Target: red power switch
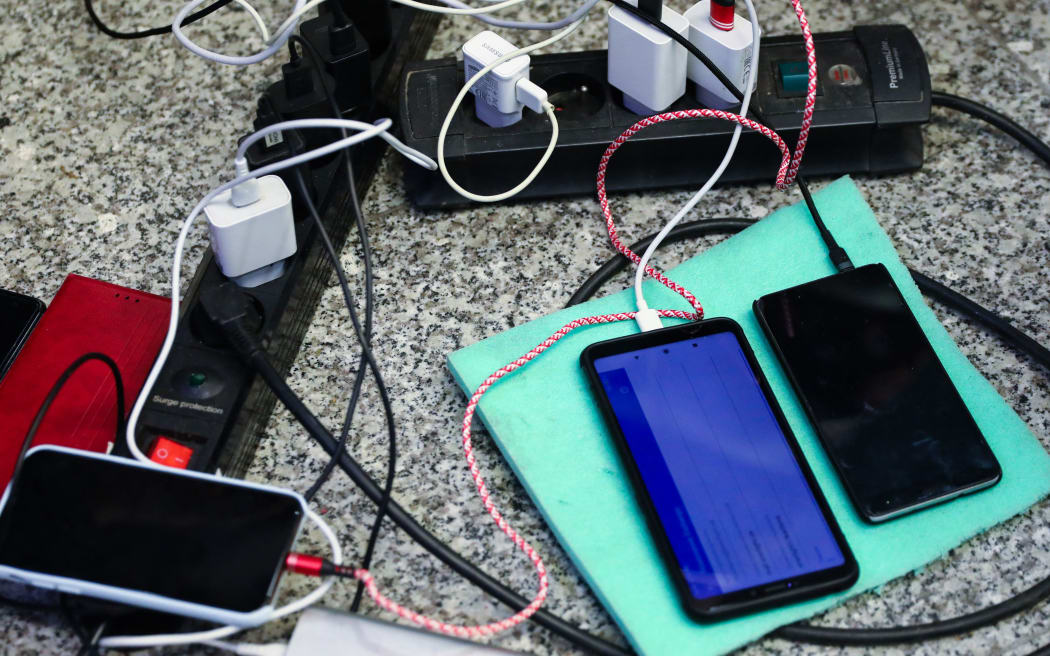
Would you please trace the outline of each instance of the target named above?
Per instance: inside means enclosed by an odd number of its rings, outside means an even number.
[[[154,444],[149,456],[151,461],[174,468],[186,469],[193,453],[192,449],[160,435]]]

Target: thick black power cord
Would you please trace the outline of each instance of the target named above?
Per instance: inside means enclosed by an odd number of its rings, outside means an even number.
[[[314,440],[331,456],[338,458],[338,465],[372,502],[378,504],[385,498],[389,499],[388,516],[414,541],[484,592],[515,610],[525,608],[530,602],[464,558],[422,527],[417,520],[394,500],[389,498],[378,485],[349,453],[339,449],[337,441],[288,385],[281,374],[270,363],[257,338],[243,324],[244,313],[225,316],[219,314],[235,304],[223,301],[212,306],[217,312],[209,311],[210,316],[224,331],[231,343],[245,362],[253,368]],[[629,650],[586,632],[541,608],[530,619],[590,652],[610,656],[625,656],[632,654]]]
[[[623,0],[607,0],[608,2],[657,28],[684,48],[692,56],[702,63],[734,96],[738,101],[743,102],[743,93],[728,78],[709,57],[700,50],[687,38],[683,36],[654,16],[639,9]],[[814,222],[822,239],[827,246],[829,258],[839,272],[854,268],[847,253],[837,242],[824,223],[810,193],[806,179],[800,173],[796,178],[796,182],[802,194]],[[749,106],[748,112],[760,123],[772,128],[758,109]]]
[[[86,10],[91,20],[98,29],[111,38],[120,39],[139,39],[171,33],[171,24],[141,31],[129,32],[124,32],[113,29],[104,23],[95,11],[92,0],[84,0]],[[180,25],[183,26],[191,24],[229,4],[233,0],[218,0],[202,9],[187,16]]]
[[[1005,602],[959,618],[917,626],[856,630],[794,625],[774,632],[778,637],[821,644],[880,645],[928,639],[968,632],[1032,607],[1050,596],[1050,578]],[[378,486],[348,453],[338,450],[336,441],[289,387],[268,361],[258,344],[241,350],[242,356],[259,374],[307,431],[329,453],[338,456],[340,466],[373,502],[379,503],[384,496]],[[515,609],[521,609],[529,602],[468,562],[428,532],[396,502],[391,499],[388,513],[392,520],[406,531],[411,538],[488,594]],[[541,609],[532,619],[583,648],[596,653],[622,656],[631,652],[584,631]],[[748,220],[721,219],[710,223],[721,224],[716,231],[713,226],[698,226],[686,223],[668,237],[668,243],[683,240],[690,230],[698,234],[739,231],[753,222]],[[1005,320],[986,309],[981,317],[974,317],[1000,334],[1019,332]],[[1028,353],[1040,363],[1050,363],[1050,352],[1032,341],[1038,349]],[[243,335],[239,340],[250,345],[256,342],[255,337],[242,328]],[[941,286],[940,294],[948,298],[963,298],[950,289]],[[602,269],[614,273],[621,265],[610,262]],[[917,281],[924,289],[930,286],[922,279],[931,280],[924,276]],[[585,295],[575,294],[572,299],[584,300]],[[644,240],[633,248],[645,248]],[[592,293],[601,285],[591,284]],[[993,324],[986,324],[988,316],[993,318]],[[965,311],[966,304],[954,306]]]
[[[362,346],[362,357],[357,371],[339,441],[339,451],[345,450],[351,425],[360,397],[367,367],[371,366],[384,408],[389,433],[387,469],[383,500],[379,503],[360,566],[369,569],[389,502],[396,473],[397,447],[393,412],[385,385],[373,358],[365,357],[364,351],[371,348],[374,300],[373,257],[365,219],[360,204],[353,173],[352,158],[349,149],[343,149],[343,153],[350,197],[362,250],[365,293],[365,319]],[[300,189],[324,239],[326,248],[340,281],[349,313],[354,317],[352,298],[339,258],[332,247],[300,173]],[[299,44],[317,71],[323,71],[323,63],[319,53],[311,43],[297,35],[289,37],[289,49]],[[333,456],[327,463],[315,482],[304,495],[307,500],[311,501],[330,476],[337,463]],[[333,91],[324,83],[324,76],[319,77],[334,118],[340,118],[341,114]],[[352,612],[357,612],[363,599],[364,584],[359,581],[350,608]],[[337,2],[336,20],[347,20]],[[346,128],[340,128],[342,138],[347,136]]]
[[[931,95],[931,101],[933,105],[951,109],[962,112],[986,122],[999,129],[1019,142],[1048,165],[1050,165],[1050,146],[1041,140],[1033,133],[1003,114],[978,102],[943,92],[933,91]]]

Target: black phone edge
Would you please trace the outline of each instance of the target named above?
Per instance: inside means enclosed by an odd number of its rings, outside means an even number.
[[[15,341],[4,359],[0,361],[0,380],[2,380],[23,348],[46,309],[46,304],[39,299],[7,290],[0,290],[0,295],[9,295],[28,302],[33,309],[31,318]]]
[[[895,518],[942,503],[961,496],[986,489],[998,483],[1002,477],[1002,469],[996,457],[996,475],[965,490],[956,492],[903,509],[883,514],[869,513],[863,506],[850,484],[850,480],[839,466],[837,459],[833,457],[824,434],[820,428],[808,399],[802,393],[793,369],[789,366],[780,345],[774,337],[771,328],[764,312],[764,304],[769,298],[824,279],[819,278],[814,280],[763,295],[752,303],[752,309],[768,343],[774,351],[779,365],[791,384],[793,393],[806,413],[807,418],[838,477],[840,483],[846,491],[852,505],[859,516],[867,523],[877,525]],[[907,302],[889,271],[882,262],[867,265],[883,269],[907,308]],[[935,358],[949,380],[954,388],[954,384],[939,358]],[[931,350],[934,350],[920,324],[919,330]],[[918,324],[917,318],[911,313],[912,319]],[[970,412],[964,401],[963,406]],[[977,427],[983,439],[984,435]]]
[[[730,318],[712,318],[594,343],[586,347],[580,355],[581,364],[604,419],[630,478],[635,497],[646,520],[649,531],[671,576],[684,610],[693,620],[710,623],[818,597],[850,588],[859,578],[859,566],[797,441],[794,436],[739,324]],[[767,588],[783,582],[775,581],[702,601],[692,596],[677,559],[593,365],[597,352],[616,345],[641,341],[658,341],[663,337],[681,334],[684,339],[718,332],[732,332],[737,339],[815,499],[846,562],[838,567],[813,573],[794,579],[792,587],[753,597],[757,588]],[[669,338],[662,343],[678,341]]]

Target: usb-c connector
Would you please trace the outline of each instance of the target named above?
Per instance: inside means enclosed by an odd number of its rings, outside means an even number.
[[[641,331],[646,332],[663,328],[662,320],[657,310],[646,308],[637,312],[635,319]]]

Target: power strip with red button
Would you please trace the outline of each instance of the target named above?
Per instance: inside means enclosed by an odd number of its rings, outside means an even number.
[[[809,177],[908,172],[920,169],[924,160],[921,126],[929,121],[931,93],[926,58],[915,35],[904,25],[883,25],[814,35],[818,65],[818,92],[813,123],[802,172]],[[540,175],[515,200],[595,194],[594,170],[607,145],[641,117],[623,107],[622,94],[606,82],[607,56],[605,50],[534,56],[529,77],[546,90],[557,114],[560,132],[556,149]],[[607,189],[614,192],[701,186],[719,163],[735,125],[719,120],[673,121],[647,128],[619,150],[606,178]],[[544,115],[526,112],[520,123],[496,129],[477,120],[469,94],[449,128],[444,157],[454,179],[477,194],[496,194],[515,185],[531,170],[549,143],[551,126]],[[792,145],[800,129],[808,75],[800,36],[764,38],[761,44],[757,87],[752,103],[770,126]],[[445,114],[434,107],[449,107],[464,81],[462,64],[450,59],[410,63],[401,82],[399,123],[406,144],[436,157],[437,137]],[[778,151],[763,136],[746,130],[721,183],[772,182],[780,160]],[[415,205],[425,209],[461,206],[469,202],[449,187],[439,174],[416,167],[404,167],[406,191]],[[665,111],[698,108],[691,82],[686,94]]]

